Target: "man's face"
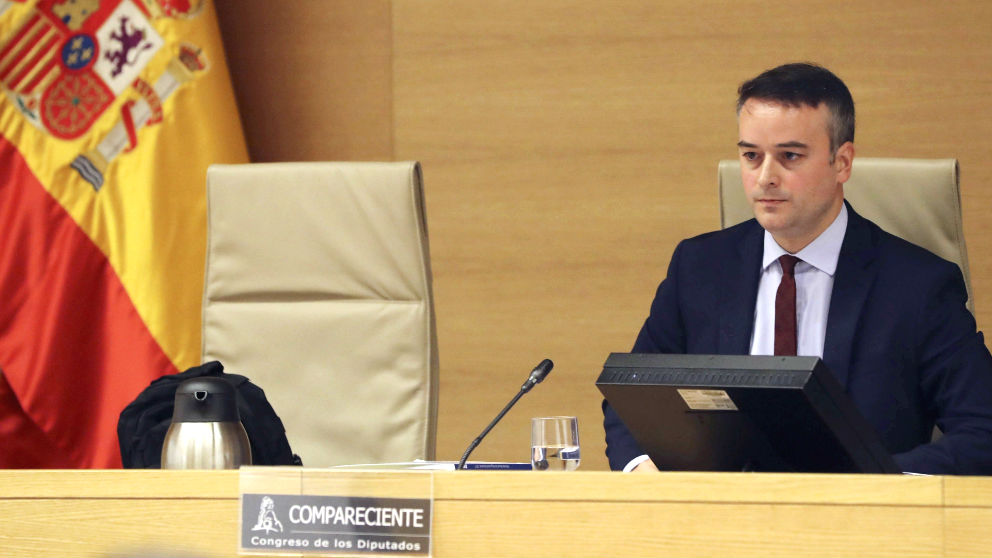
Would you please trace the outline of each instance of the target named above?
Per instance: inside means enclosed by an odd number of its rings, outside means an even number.
[[[739,116],[739,150],[744,188],[757,220],[783,248],[792,253],[798,252],[827,228],[838,214],[843,203],[843,183],[849,178],[854,151],[853,143],[847,142],[840,147],[832,160],[828,130],[829,108],[823,103],[815,108],[806,105],[791,107],[772,101],[749,98],[741,108]]]

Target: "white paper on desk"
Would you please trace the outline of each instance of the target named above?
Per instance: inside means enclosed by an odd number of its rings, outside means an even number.
[[[455,470],[456,462],[438,461],[415,460],[407,462],[379,463],[337,465],[329,468],[334,469],[362,469],[385,470]]]
[[[458,462],[452,461],[437,461],[415,460],[408,462],[361,464],[351,464],[332,467],[334,469],[362,469],[385,470],[431,470],[454,471]],[[496,462],[479,462],[471,461],[466,464],[466,468],[481,470],[531,470],[530,463]]]

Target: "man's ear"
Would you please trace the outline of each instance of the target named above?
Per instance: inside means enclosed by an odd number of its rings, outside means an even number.
[[[850,177],[855,150],[853,142],[847,141],[838,148],[834,158],[834,166],[837,173],[837,179],[839,183],[845,183]]]

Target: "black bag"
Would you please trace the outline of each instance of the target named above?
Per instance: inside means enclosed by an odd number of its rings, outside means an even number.
[[[236,387],[239,414],[250,441],[253,465],[302,465],[300,457],[292,453],[282,422],[266,399],[263,390],[253,384],[244,376],[224,373],[221,362],[213,361],[189,369],[181,373],[164,376],[155,380],[131,403],[121,412],[118,424],[118,436],[123,468],[161,468],[161,453],[165,435],[171,423],[176,390],[184,380],[203,376],[221,377]]]

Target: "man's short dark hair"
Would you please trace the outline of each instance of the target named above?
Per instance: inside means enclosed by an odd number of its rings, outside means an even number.
[[[835,153],[843,143],[854,140],[855,120],[854,102],[849,90],[842,80],[822,66],[809,63],[790,63],[765,71],[756,77],[741,84],[738,90],[737,115],[748,99],[755,99],[778,102],[786,106],[797,107],[805,105],[815,108],[824,102],[829,109],[828,134],[830,138],[831,153]]]

